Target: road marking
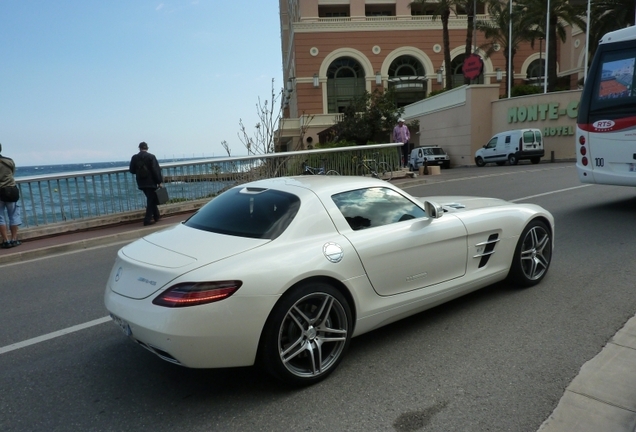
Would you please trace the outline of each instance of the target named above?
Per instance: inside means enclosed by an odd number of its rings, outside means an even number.
[[[514,202],[523,201],[534,198],[564,192],[582,188],[590,186],[593,186],[590,184],[584,184],[586,185],[582,185],[563,189],[544,193],[533,195],[521,198],[510,200],[508,201],[510,202]]]
[[[3,347],[0,347],[0,355],[15,350],[19,349],[42,342],[72,333],[91,327],[102,324],[111,320],[110,315],[105,317],[101,318],[54,332]]]

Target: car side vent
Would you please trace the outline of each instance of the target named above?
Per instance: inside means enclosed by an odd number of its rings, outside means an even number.
[[[477,250],[481,250],[483,247],[483,251],[472,258],[481,258],[479,263],[478,268],[484,267],[487,263],[490,257],[494,253],[495,245],[499,241],[498,234],[491,234],[486,242],[476,244]]]

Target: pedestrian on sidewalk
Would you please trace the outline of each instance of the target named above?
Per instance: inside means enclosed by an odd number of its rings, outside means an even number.
[[[13,160],[7,157],[2,156],[2,146],[0,143],[0,236],[2,241],[0,247],[4,249],[18,246],[22,243],[18,239],[18,228],[21,223],[21,218],[19,200],[19,190],[15,182],[14,173],[15,175],[15,164]],[[10,239],[5,219],[5,211],[8,217],[10,233]]]
[[[392,137],[394,143],[404,143],[400,150],[398,146],[398,152],[401,152],[401,168],[408,166],[410,132],[408,126],[406,126],[403,118],[399,118],[398,123],[395,127],[393,131]]]
[[[129,168],[129,171],[136,176],[136,180],[138,187],[145,195],[147,199],[146,211],[143,223],[145,226],[155,224],[160,218],[160,213],[158,207],[158,198],[156,192],[157,188],[163,187],[163,179],[159,165],[155,156],[148,152],[148,144],[142,141],[139,145],[139,153],[132,156]]]

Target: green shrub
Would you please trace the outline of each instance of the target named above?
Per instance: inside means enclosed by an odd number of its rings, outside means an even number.
[[[517,85],[511,88],[511,96],[514,97],[521,96],[525,95],[538,94],[543,92],[543,87],[539,86],[531,85]]]

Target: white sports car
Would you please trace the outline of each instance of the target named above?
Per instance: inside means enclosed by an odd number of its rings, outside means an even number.
[[[553,251],[554,223],[551,213],[534,204],[514,204],[494,198],[454,197],[415,198],[390,183],[370,178],[335,176],[306,176],[270,179],[237,186],[215,198],[184,222],[129,244],[120,250],[106,287],[105,304],[112,317],[129,337],[166,361],[192,368],[219,368],[259,364],[276,377],[293,384],[311,384],[328,376],[342,360],[351,338],[506,278],[523,288],[539,283],[547,273]]]

